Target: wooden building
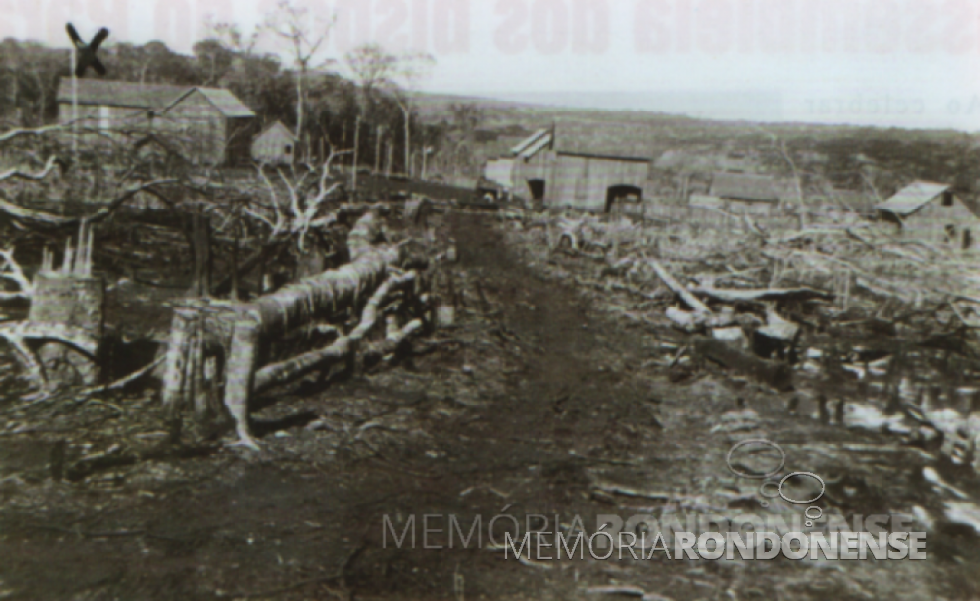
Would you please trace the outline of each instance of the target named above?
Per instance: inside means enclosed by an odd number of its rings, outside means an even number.
[[[727,172],[725,173],[715,173],[713,177],[709,196],[720,200],[728,211],[738,214],[770,215],[787,195],[787,187],[766,176]]]
[[[251,156],[257,162],[269,164],[290,164],[295,160],[296,137],[286,126],[279,121],[275,121],[257,136],[252,143]]]
[[[565,208],[598,212],[611,212],[621,204],[625,212],[636,212],[646,195],[652,158],[657,152],[645,130],[628,123],[559,121],[549,130],[540,130],[516,147],[512,177],[515,194],[542,202],[546,208]]]
[[[897,234],[905,238],[920,240],[931,243],[947,243],[963,249],[968,249],[974,246],[976,236],[980,233],[980,219],[947,184],[917,181],[903,188],[886,201],[875,206],[879,218],[893,227]]]
[[[229,91],[215,88],[180,86],[86,79],[79,79],[77,97],[79,143],[95,144],[101,139],[126,137],[140,139],[151,133],[165,139],[193,162],[212,165],[231,164],[249,160],[250,139],[254,132],[255,114]],[[72,79],[62,77],[58,90],[59,123],[69,123],[73,118]]]

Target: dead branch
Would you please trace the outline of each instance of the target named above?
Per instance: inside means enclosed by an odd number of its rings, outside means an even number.
[[[360,219],[347,237],[352,262],[343,267],[306,278],[240,307],[233,332],[227,366],[227,383],[225,391],[225,404],[235,419],[240,444],[253,448],[258,448],[249,431],[247,403],[254,388],[257,350],[260,340],[275,335],[281,335],[296,327],[323,319],[336,312],[337,308],[357,307],[361,293],[371,293],[382,284],[399,257],[399,248],[391,246],[377,247],[372,246],[377,234],[376,212],[368,212]],[[168,370],[177,368],[170,364]]]
[[[92,396],[110,391],[120,390],[151,372],[165,360],[166,356],[160,356],[152,362],[144,367],[122,378],[108,384],[91,387],[74,394],[75,402],[81,404],[85,402]]]
[[[28,209],[0,199],[0,211],[5,213],[18,220],[44,226],[59,227],[78,225],[81,221],[92,222],[99,221],[107,217],[137,194],[144,191],[151,192],[158,186],[177,183],[177,179],[159,179],[131,188],[94,213],[84,217],[65,217],[43,211]]]
[[[655,259],[646,259],[647,263],[652,267],[659,277],[669,289],[679,296],[685,303],[689,307],[700,313],[711,313],[710,309],[693,295],[682,285]]]
[[[61,131],[75,123],[75,121],[70,120],[66,122],[49,125],[36,128],[17,128],[9,130],[0,134],[0,143],[6,142],[21,136],[34,136],[36,137],[45,135],[49,133]]]
[[[20,266],[14,258],[14,249],[13,247],[8,250],[0,250],[0,257],[5,261],[0,269],[0,279],[5,279],[14,282],[18,287],[17,292],[0,292],[0,301],[21,300],[29,300],[33,295],[33,284],[26,276]]]
[[[783,300],[788,301],[801,301],[815,299],[833,301],[833,294],[806,287],[794,288],[753,290],[743,289],[718,289],[711,287],[697,287],[689,291],[694,295],[728,303]]]
[[[20,179],[32,181],[42,181],[47,178],[54,169],[59,160],[56,156],[51,156],[46,163],[44,169],[37,173],[24,172],[19,169],[13,169],[0,173],[0,182],[12,179]]]
[[[303,376],[327,362],[346,358],[357,349],[360,343],[376,325],[382,303],[386,301],[392,292],[415,282],[417,275],[414,271],[404,275],[388,278],[374,293],[363,310],[360,322],[350,334],[339,338],[326,348],[303,354],[285,361],[264,367],[256,372],[254,390],[259,393],[274,385],[282,385]]]

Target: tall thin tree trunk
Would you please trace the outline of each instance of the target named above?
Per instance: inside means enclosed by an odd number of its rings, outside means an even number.
[[[376,148],[375,161],[375,165],[374,169],[375,173],[380,173],[381,155],[381,146],[383,130],[383,126],[378,126],[377,131]]]
[[[410,176],[411,172],[411,167],[410,163],[411,159],[410,154],[410,108],[406,103],[406,106],[402,109],[404,114],[404,132],[405,136],[404,149],[404,159],[405,157],[404,168],[406,174]]]
[[[240,241],[242,224],[240,220],[241,216],[240,205],[236,209],[237,216],[235,225],[234,238],[234,242],[232,260],[231,300],[236,302],[239,298],[239,263]]]
[[[357,173],[358,157],[359,135],[360,127],[359,127],[361,116],[358,114],[355,119],[354,144],[353,148],[352,191],[356,192],[357,188]]]
[[[298,75],[296,80],[297,88],[297,121],[295,135],[296,139],[302,146],[303,139],[302,135],[303,129],[304,112],[303,91],[302,83],[303,73],[302,70]],[[300,153],[294,152],[294,158]]]

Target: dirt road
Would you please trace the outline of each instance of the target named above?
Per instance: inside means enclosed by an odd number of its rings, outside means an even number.
[[[893,453],[849,458],[820,451],[840,442],[894,445],[894,441],[818,424],[804,406],[795,417],[785,413],[785,398],[711,371],[672,384],[667,369],[649,361],[658,356],[659,332],[629,326],[568,285],[546,277],[540,258],[524,256],[512,247],[491,217],[452,213],[449,228],[459,244],[458,278],[466,283],[458,327],[442,334],[428,353],[391,368],[341,382],[315,383],[269,400],[257,417],[264,453],[225,449],[202,457],[142,463],[105,472],[75,483],[53,481],[43,474],[58,440],[81,437],[51,427],[0,436],[3,464],[0,518],[0,599],[500,599],[604,599],[589,587],[629,585],[668,599],[969,599],[980,594],[974,567],[980,556],[972,535],[951,533],[930,540],[928,561],[793,562],[788,560],[731,562],[650,560],[519,561],[488,548],[487,523],[502,511],[524,522],[528,514],[557,515],[568,525],[577,515],[590,533],[598,516],[732,511],[801,513],[804,508],[777,502],[761,507],[757,480],[736,478],[725,459],[735,442],[762,437],[785,445],[787,470],[820,473],[829,483],[823,509],[865,514],[907,511],[916,504],[933,510],[938,502],[920,479],[924,458],[896,447]],[[448,548],[449,515],[466,531],[480,515],[484,548]],[[118,409],[147,423],[142,436],[159,436],[157,405],[121,399]],[[97,435],[114,414],[94,405],[88,435],[98,451],[112,445],[111,437]],[[849,477],[853,465],[873,461],[883,478],[871,483]],[[392,542],[414,516],[415,544]]]

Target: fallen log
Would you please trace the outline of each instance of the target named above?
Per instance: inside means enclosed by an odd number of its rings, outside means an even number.
[[[688,333],[692,334],[707,328],[724,328],[732,326],[756,326],[761,324],[761,320],[752,314],[736,314],[730,310],[719,314],[691,312],[685,311],[675,307],[670,307],[665,312],[665,316],[678,328]]]
[[[780,392],[789,391],[793,389],[791,369],[788,364],[765,360],[744,352],[723,341],[706,338],[699,338],[694,341],[694,349],[697,354],[727,368],[733,369],[768,385]]]
[[[263,367],[256,372],[253,392],[259,393],[273,386],[287,384],[332,361],[344,359],[354,352],[363,338],[368,335],[377,323],[381,306],[393,291],[414,283],[417,277],[417,273],[411,272],[402,276],[389,278],[376,290],[364,309],[360,322],[349,335],[341,337],[325,348],[302,354],[284,361]]]
[[[670,290],[677,294],[686,305],[697,312],[710,313],[710,309],[693,295],[670,274],[659,262],[654,259],[647,259],[648,264],[652,267],[658,276]]]
[[[256,382],[256,359],[260,340],[275,335],[281,335],[298,326],[316,321],[336,311],[338,307],[356,307],[364,294],[370,294],[383,283],[391,268],[399,260],[399,248],[395,246],[371,246],[380,237],[376,214],[372,210],[358,220],[347,239],[352,262],[336,270],[330,270],[289,285],[272,294],[264,296],[240,307],[235,325],[227,364],[224,403],[234,419],[239,440],[236,444],[258,449],[248,427],[248,402]]]
[[[790,301],[799,301],[817,299],[830,301],[834,300],[834,294],[806,287],[797,288],[753,290],[743,289],[719,289],[707,287],[697,287],[690,291],[693,295],[723,302],[733,303],[740,302],[767,301],[785,300]]]
[[[722,328],[734,325],[736,323],[734,313],[729,312],[716,315],[709,312],[691,312],[685,311],[676,307],[669,307],[665,312],[665,316],[677,327],[688,333],[694,333],[705,328]]]
[[[368,346],[364,353],[364,364],[371,365],[396,352],[401,345],[407,340],[422,330],[424,326],[423,320],[419,319],[414,319],[401,328],[389,333],[386,339],[372,344]]]

